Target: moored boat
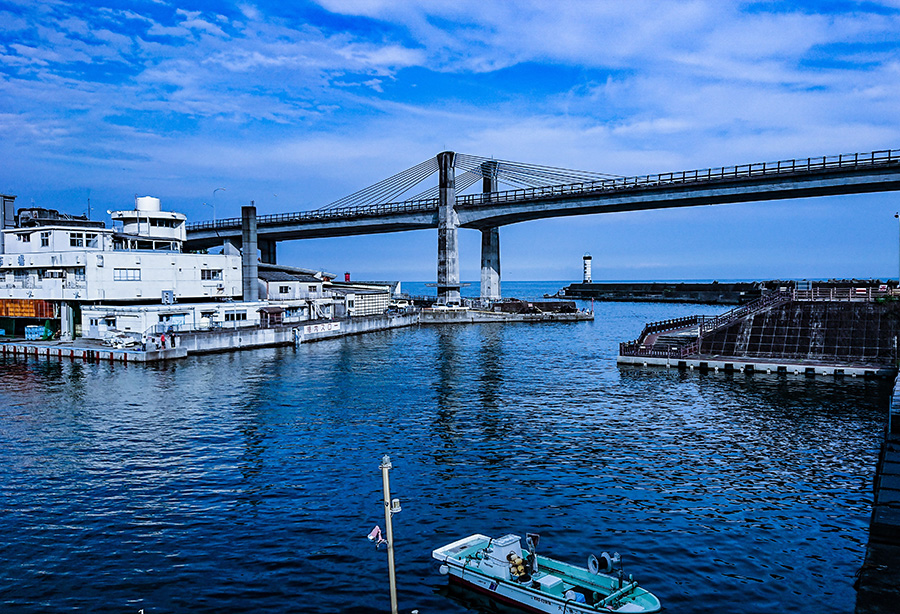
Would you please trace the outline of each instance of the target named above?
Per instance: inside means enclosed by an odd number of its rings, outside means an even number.
[[[611,556],[604,552],[599,559],[591,554],[587,569],[536,554],[539,536],[531,534],[527,536],[528,551],[523,551],[520,536],[510,534],[496,539],[480,534],[475,534],[434,550],[433,557],[442,563],[441,572],[449,575],[451,581],[460,583],[500,601],[518,606],[531,611],[551,614],[566,613],[592,613],[607,611],[626,613],[652,613],[662,610],[659,599],[641,586],[631,576],[625,576],[618,554]]]

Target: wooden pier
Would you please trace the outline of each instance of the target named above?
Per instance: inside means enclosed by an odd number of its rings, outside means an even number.
[[[143,363],[186,357],[187,353],[186,349],[182,347],[170,348],[148,351],[143,351],[139,349],[120,349],[102,346],[87,346],[49,342],[14,341],[0,344],[0,355],[7,356],[17,356],[98,363],[102,362]]]

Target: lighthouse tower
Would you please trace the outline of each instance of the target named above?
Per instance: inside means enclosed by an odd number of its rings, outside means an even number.
[[[591,272],[591,266],[592,256],[587,252],[583,257],[583,284],[592,283]]]

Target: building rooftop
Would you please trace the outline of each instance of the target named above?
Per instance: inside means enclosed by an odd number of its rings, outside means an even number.
[[[321,280],[313,276],[299,273],[291,273],[279,270],[266,270],[260,269],[258,272],[258,277],[265,281],[277,282],[280,281],[291,281],[307,283],[321,283]]]

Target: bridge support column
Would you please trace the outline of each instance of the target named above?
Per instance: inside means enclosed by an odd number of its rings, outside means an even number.
[[[501,297],[500,286],[500,260],[499,227],[493,227],[482,230],[481,257],[481,298],[485,301],[496,300]]]
[[[482,228],[481,261],[481,289],[480,296],[483,301],[497,300],[501,297],[500,282],[500,254],[499,227]],[[484,198],[486,202],[490,200],[490,193],[498,191],[497,170],[497,162],[489,161],[482,164],[483,190]]]
[[[276,264],[276,246],[277,242],[273,240],[264,240],[258,240],[260,252],[260,262],[268,264]]]
[[[460,279],[458,237],[459,218],[455,208],[456,201],[455,182],[455,152],[443,152],[437,155],[439,170],[438,244],[437,296],[440,304],[460,304]]]
[[[257,228],[256,209],[252,200],[251,206],[242,206],[242,300],[250,302],[259,300],[257,240]]]

